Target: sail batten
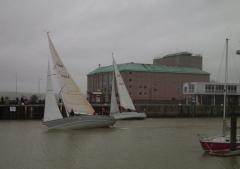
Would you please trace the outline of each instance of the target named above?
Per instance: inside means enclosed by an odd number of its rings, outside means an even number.
[[[49,46],[54,66],[61,89],[61,94],[63,98],[65,107],[67,112],[71,112],[72,110],[77,113],[84,114],[92,114],[94,113],[94,109],[92,107],[88,102],[85,97],[81,92],[79,88],[72,78],[70,74],[68,72],[66,68],[58,54],[57,50],[55,48],[49,35],[50,34],[47,34],[49,43]]]
[[[115,61],[113,57],[113,64],[115,75],[117,87],[118,94],[120,103],[120,106],[124,108],[125,109],[136,110],[131,98],[130,97],[130,96],[124,82],[120,73],[118,69]]]

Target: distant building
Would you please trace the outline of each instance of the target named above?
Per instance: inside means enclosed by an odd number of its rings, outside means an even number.
[[[156,58],[153,60],[153,64],[160,65],[172,66],[183,67],[188,67],[197,68],[202,70],[202,56],[200,55],[193,55],[192,53],[186,52],[179,52],[181,53],[177,53],[169,54],[160,58]]]
[[[209,83],[203,82],[188,82],[183,84],[183,94],[185,95],[187,104],[191,104],[202,105],[200,104],[209,105],[222,105],[223,103],[224,88],[224,84],[223,83],[219,83],[207,82]],[[227,104],[240,105],[240,84],[238,83],[228,83],[227,86]]]
[[[163,101],[168,101],[172,102],[174,101],[183,100],[184,96],[182,90],[184,82],[193,82],[197,81],[202,82],[209,82],[209,78],[210,74],[206,72],[196,68],[178,67],[150,64],[128,63],[123,64],[119,64],[118,67],[131,97],[135,103],[159,103]],[[111,93],[112,74],[113,68],[111,64],[110,66],[100,67],[91,72],[87,76],[88,81],[87,88],[87,92],[90,103],[110,103]]]

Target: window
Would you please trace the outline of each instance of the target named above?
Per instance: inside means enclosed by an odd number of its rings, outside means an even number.
[[[133,80],[130,78],[129,81],[130,82]]]
[[[194,84],[189,84],[189,92],[194,92],[194,88],[195,88]]]
[[[236,86],[234,85],[228,85],[227,90],[227,92],[232,93],[236,93]]]
[[[214,91],[214,85],[207,84],[205,87],[205,91],[209,93],[213,93]]]
[[[142,92],[139,92],[139,95],[142,95]]]
[[[187,92],[187,87],[185,85],[184,90],[184,92]]]
[[[216,90],[215,88],[216,93],[222,93],[224,90],[224,85],[216,85]]]

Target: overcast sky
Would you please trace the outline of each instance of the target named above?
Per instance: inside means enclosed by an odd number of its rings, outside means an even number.
[[[224,46],[226,37],[230,38],[229,68],[230,80],[236,82],[240,82],[240,56],[235,55],[235,50],[240,48],[240,11],[240,0],[19,0],[0,0],[0,91],[14,91],[16,87],[16,73],[18,78],[18,90],[23,91],[38,92],[38,82],[40,78],[41,92],[45,91],[46,82],[47,62],[50,55],[47,38],[45,32],[49,30],[53,42],[64,63],[81,89],[85,92],[87,83],[86,75],[100,64],[104,66],[111,64],[111,53],[114,52],[117,63],[135,62],[138,63],[152,63],[152,59],[157,56],[161,56],[173,52],[188,51],[203,55],[203,69],[211,74],[211,80],[222,80],[222,76],[224,67]]]

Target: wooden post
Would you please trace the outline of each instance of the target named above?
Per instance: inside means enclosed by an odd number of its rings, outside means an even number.
[[[236,117],[235,113],[231,113],[231,127],[230,138],[231,136],[230,141],[231,141],[230,144],[231,142],[230,150],[232,151],[236,150],[236,140],[237,126],[237,115]]]

